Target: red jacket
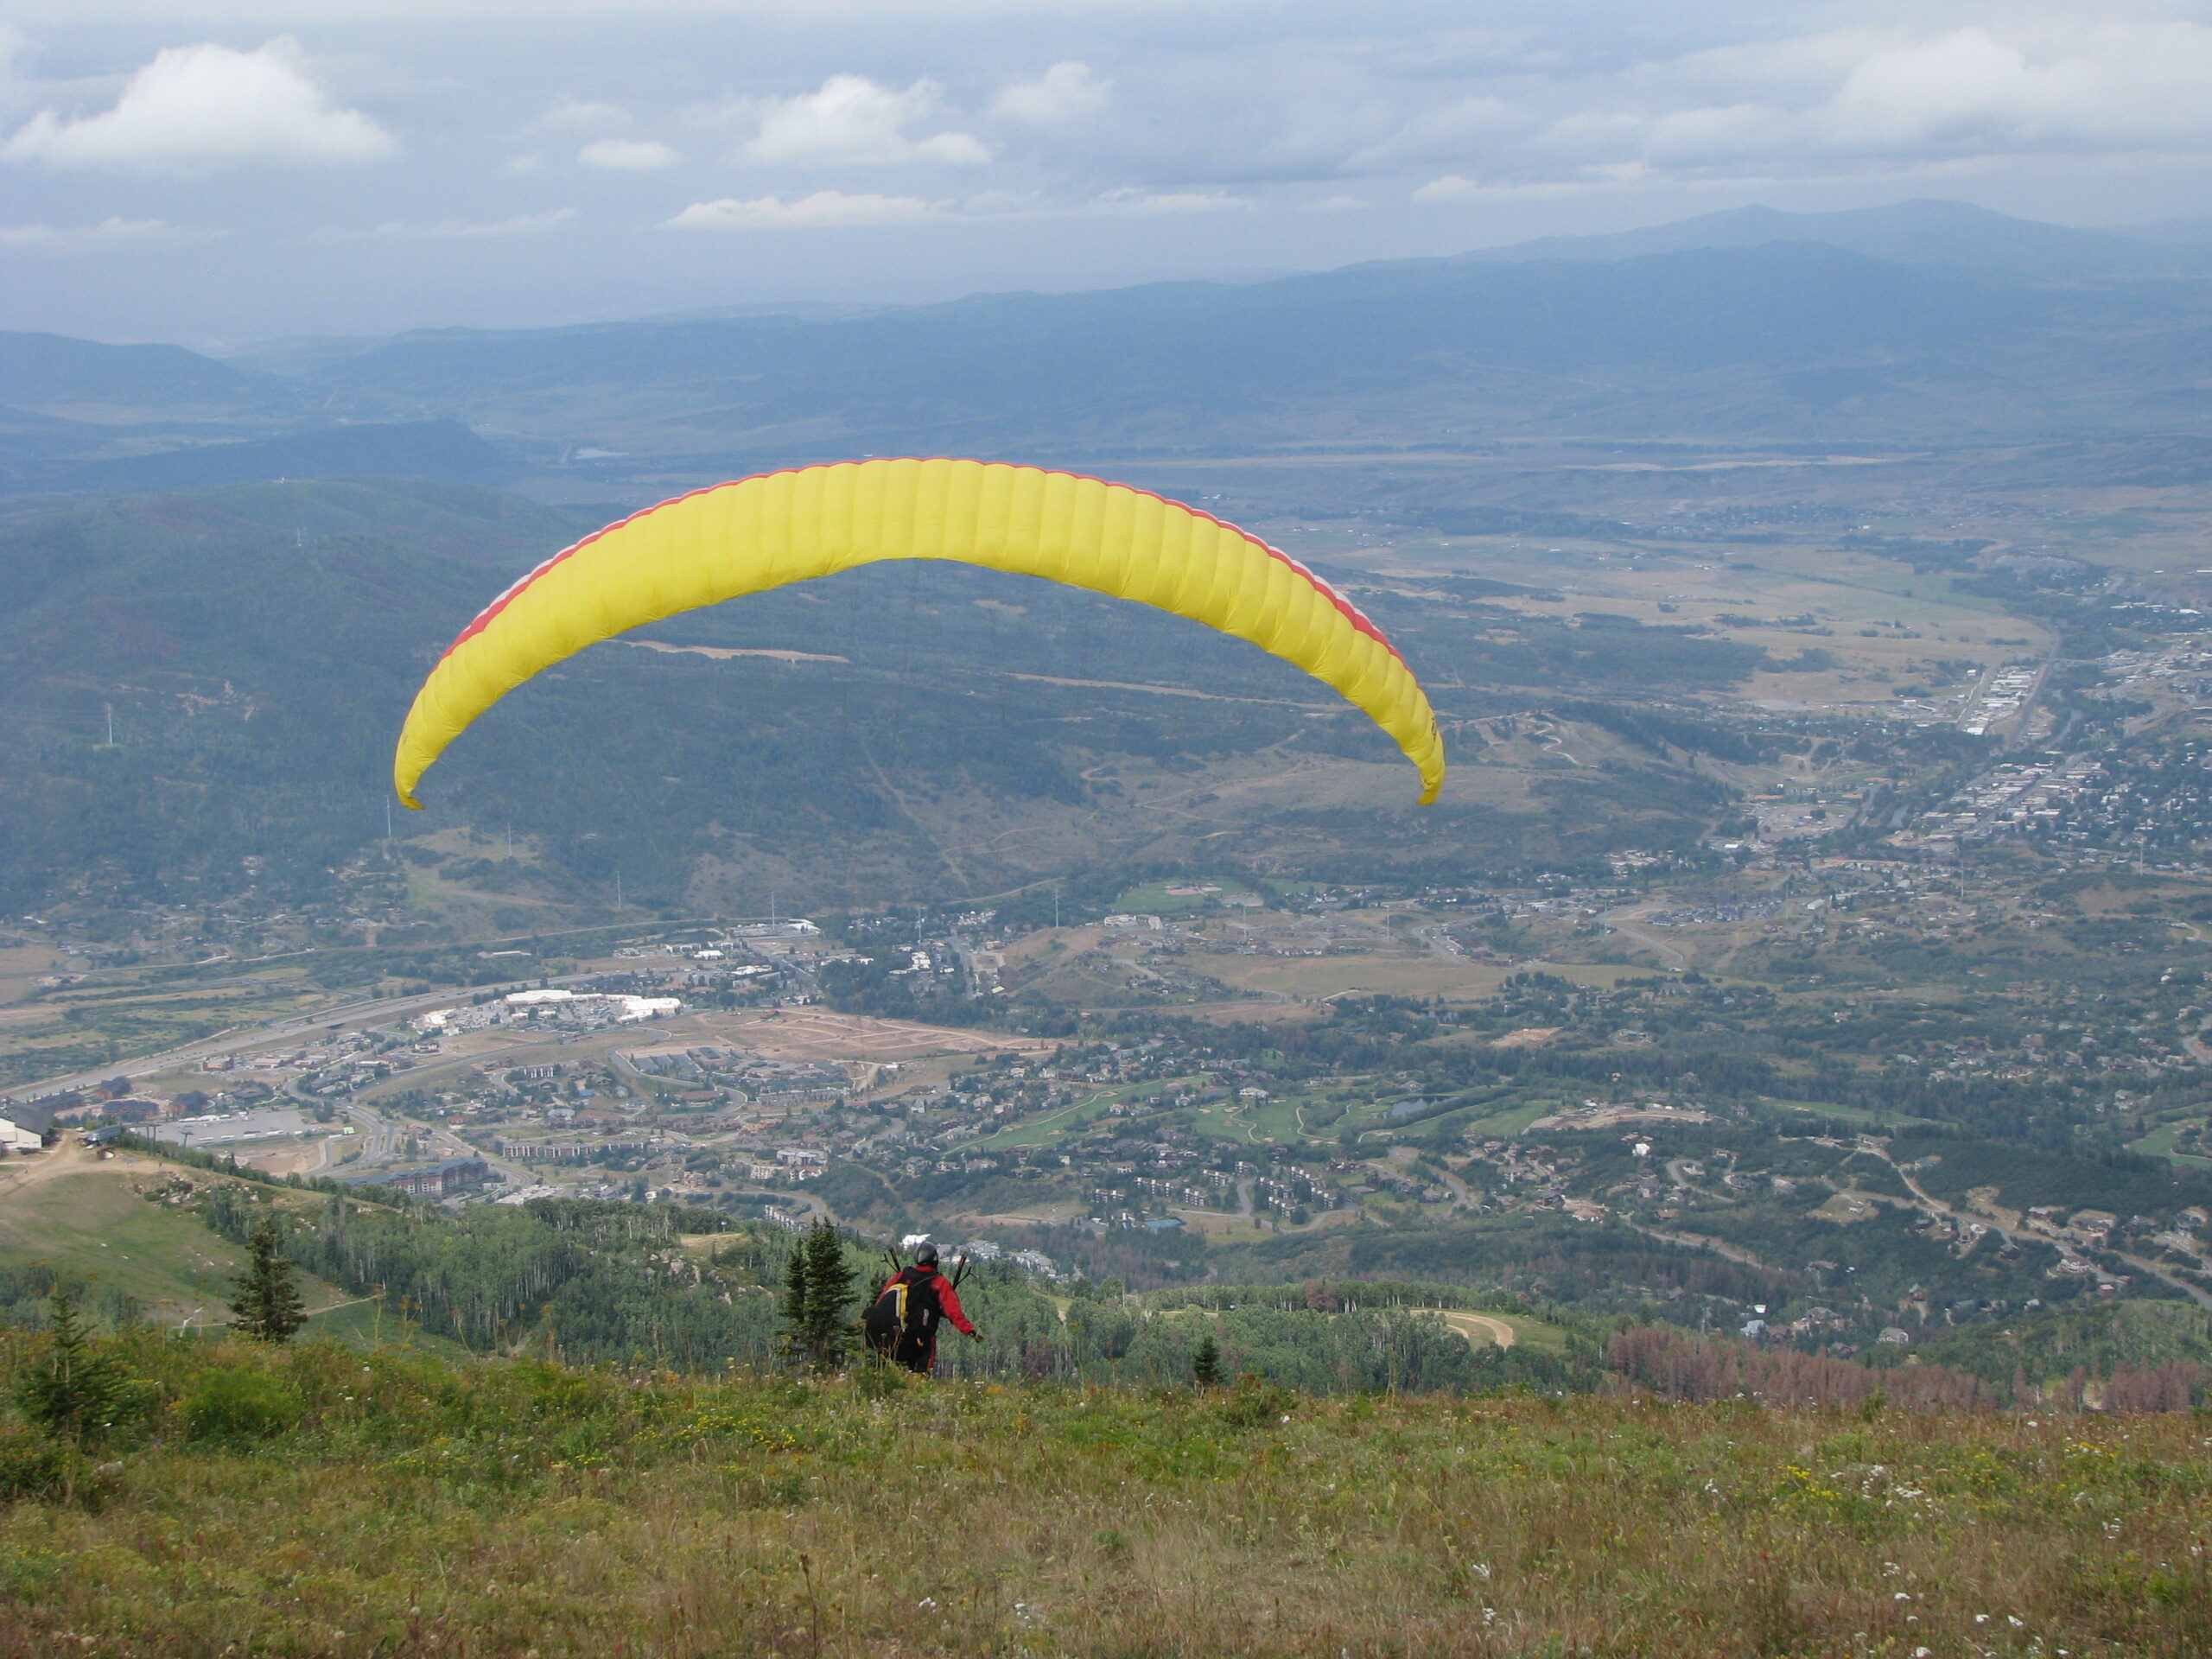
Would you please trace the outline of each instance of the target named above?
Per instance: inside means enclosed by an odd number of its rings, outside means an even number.
[[[934,1292],[944,1319],[963,1334],[972,1337],[977,1333],[963,1310],[951,1281],[941,1273],[916,1265],[901,1270],[901,1274],[886,1281],[880,1295],[903,1277],[912,1290],[926,1287]]]

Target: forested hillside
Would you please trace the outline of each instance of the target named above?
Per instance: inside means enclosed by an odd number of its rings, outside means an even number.
[[[542,856],[524,878],[526,895],[608,906],[618,871],[630,900],[671,906],[762,906],[771,887],[800,905],[993,892],[1081,858],[1126,866],[1174,858],[1210,836],[1308,870],[1454,869],[1600,851],[1619,839],[1692,841],[1726,808],[1726,791],[1660,763],[1619,775],[1596,794],[1567,779],[1522,817],[1450,804],[1421,821],[1276,808],[1262,825],[1243,804],[1148,813],[1122,770],[1154,779],[1252,779],[1317,757],[1395,766],[1389,743],[1300,673],[1236,640],[1198,637],[1191,624],[1023,577],[913,564],[870,569],[656,625],[648,641],[599,645],[493,711],[438,770],[426,813],[401,832],[523,830]],[[0,890],[17,910],[73,892],[104,903],[236,893],[326,896],[349,862],[387,856],[383,787],[392,736],[424,666],[499,588],[601,520],[467,486],[333,480],[17,508],[0,527],[2,744],[14,772],[40,781],[0,806]],[[1479,592],[1431,597],[1377,587],[1360,595],[1431,673],[1447,714],[1484,714],[1509,683],[1698,690],[1736,683],[1770,661],[1757,646],[1618,617],[1518,618],[1502,638]]]

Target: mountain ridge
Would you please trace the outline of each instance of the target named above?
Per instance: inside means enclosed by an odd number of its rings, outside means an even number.
[[[519,470],[641,501],[747,471],[869,454],[958,454],[1054,462],[1571,436],[1695,438],[1713,443],[1866,442],[1964,445],[2212,431],[2212,279],[2173,264],[2169,245],[2012,219],[1954,203],[1923,202],[1822,216],[1745,208],[1609,238],[1560,238],[1433,260],[1379,262],[1241,284],[1182,281],[1075,293],[1010,293],[813,317],[765,308],[750,315],[608,321],[534,329],[428,329],[366,341],[287,344],[291,378],[239,371],[176,347],[109,347],[41,336],[0,336],[0,361],[30,365],[11,397],[21,412],[0,435],[0,480],[16,493],[362,474],[503,481]],[[2123,281],[2118,250],[2144,251],[2146,274]],[[426,441],[435,422],[457,423],[444,443]]]

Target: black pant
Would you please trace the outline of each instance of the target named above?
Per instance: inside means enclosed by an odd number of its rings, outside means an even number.
[[[911,1335],[902,1334],[895,1344],[892,1355],[893,1362],[912,1372],[927,1374],[933,1370],[936,1353],[936,1341],[934,1330],[926,1332]]]

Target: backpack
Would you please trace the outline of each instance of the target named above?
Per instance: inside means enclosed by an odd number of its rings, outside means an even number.
[[[871,1352],[892,1357],[899,1350],[926,1343],[932,1333],[941,1309],[933,1282],[936,1274],[915,1276],[917,1270],[909,1267],[894,1276],[862,1317],[864,1342]]]

